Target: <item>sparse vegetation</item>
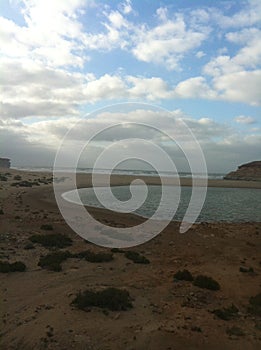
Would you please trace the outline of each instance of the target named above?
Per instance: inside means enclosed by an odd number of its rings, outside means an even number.
[[[243,266],[244,267],[240,267],[239,270],[240,272],[245,273],[253,273],[254,271],[255,270],[251,267],[248,268]]]
[[[15,175],[14,178],[14,180],[18,181],[22,180],[22,177],[19,175]]]
[[[8,180],[6,176],[0,174],[0,181],[7,181]]]
[[[249,298],[249,304],[248,311],[252,314],[257,316],[261,316],[261,293],[260,293],[255,296]]]
[[[24,248],[26,250],[28,250],[35,249],[34,245],[31,243],[29,243],[25,245]]]
[[[188,270],[184,269],[185,270],[180,270],[176,273],[174,275],[174,280],[180,280],[189,281],[193,281],[193,277],[192,275]]]
[[[72,257],[83,259],[84,259],[90,262],[100,263],[101,262],[108,262],[113,260],[113,254],[104,252],[101,252],[95,253],[89,250],[86,250],[72,255]]]
[[[231,306],[226,308],[213,310],[212,313],[218,317],[219,318],[223,320],[230,320],[237,316],[239,311],[237,307],[233,304]]]
[[[42,230],[53,230],[53,226],[50,224],[42,224],[40,228]]]
[[[200,327],[196,326],[192,326],[191,329],[191,330],[195,332],[199,332],[202,333],[202,329]]]
[[[126,310],[133,307],[131,301],[130,296],[128,291],[115,288],[108,288],[101,291],[96,291],[87,290],[83,292],[79,292],[76,297],[71,303],[80,309],[83,310],[90,307],[98,307],[104,309],[108,309],[114,311]]]
[[[131,260],[135,263],[142,264],[149,264],[150,262],[147,258],[141,255],[137,252],[133,251],[126,251],[125,254],[124,254],[127,259]]]
[[[245,335],[241,328],[237,327],[230,327],[232,328],[227,328],[226,333],[231,336],[243,336]]]
[[[212,290],[219,290],[220,288],[220,286],[218,282],[216,281],[211,277],[203,275],[199,275],[195,278],[194,283],[194,285],[201,288]]]
[[[70,252],[66,251],[65,252],[59,251],[54,253],[48,254],[47,255],[40,258],[38,265],[39,266],[46,269],[54,271],[58,271],[57,272],[62,270],[61,263],[70,257],[72,257],[71,256]]]
[[[37,234],[33,235],[30,237],[29,238],[31,242],[40,244],[45,247],[52,247],[63,248],[72,245],[72,240],[67,236],[63,234],[55,233],[53,234]]]
[[[25,271],[26,267],[26,266],[23,262],[19,261],[12,263],[0,261],[0,272],[4,273],[15,272],[21,272]]]
[[[113,253],[125,253],[125,251],[121,249],[117,248],[112,248],[111,251]]]
[[[34,183],[26,180],[18,182],[14,182],[10,185],[12,186],[23,187],[32,187]]]

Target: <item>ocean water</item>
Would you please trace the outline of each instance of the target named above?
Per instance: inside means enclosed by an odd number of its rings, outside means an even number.
[[[119,169],[114,169],[111,174],[124,175],[129,175],[158,176],[157,172],[152,170],[139,170]],[[19,167],[15,168],[14,166],[14,169],[43,172],[52,172],[54,168],[50,167]],[[167,177],[173,177],[177,176],[185,178],[191,178],[192,176],[190,172],[181,172],[174,174],[172,173],[174,172],[169,172],[165,171],[167,172],[161,172],[161,174]],[[227,174],[223,173],[208,173],[208,178],[211,179],[223,179],[223,177]],[[83,173],[90,174],[94,171],[93,170],[92,168],[77,168],[77,173]],[[95,169],[95,173],[100,174],[107,174],[111,172],[111,170],[107,169]],[[58,171],[65,172],[70,172],[74,169],[68,168],[62,168]],[[204,177],[204,174],[199,173],[195,175],[198,178]]]
[[[204,205],[196,222],[261,222],[261,189],[231,188],[215,188],[209,187]],[[191,187],[181,187],[181,194],[178,201],[178,192],[173,194],[173,186],[165,186],[169,188],[169,193],[171,193],[161,205],[161,211],[158,219],[164,220],[171,216],[171,220],[182,221],[190,200],[192,189]],[[149,185],[145,202],[137,209],[132,212],[144,217],[151,217],[157,209],[160,203],[162,192],[161,186]],[[77,199],[77,190],[67,192],[63,194],[63,198],[69,201],[76,203],[99,208],[104,208],[97,198],[93,188],[84,188],[78,190],[79,195],[81,202],[79,203]],[[123,203],[131,198],[130,186],[116,186],[111,188],[112,192],[117,199]],[[122,204],[116,201],[109,201],[112,209],[115,211],[121,211]],[[106,200],[107,195],[103,188],[97,188],[102,198]],[[176,202],[179,205],[174,216],[172,216],[172,209]],[[140,186],[133,186],[138,188]]]

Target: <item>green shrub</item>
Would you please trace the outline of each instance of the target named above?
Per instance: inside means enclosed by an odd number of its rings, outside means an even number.
[[[150,262],[147,258],[141,255],[137,252],[133,251],[126,251],[125,254],[124,254],[127,259],[131,260],[135,263],[142,264],[149,264]]]
[[[79,292],[76,297],[72,302],[72,304],[83,310],[89,307],[97,307],[114,311],[126,310],[133,307],[131,301],[130,296],[128,291],[115,288],[108,288],[101,291],[94,292],[94,291],[87,290],[83,292]]]
[[[212,278],[204,275],[199,275],[195,278],[194,283],[194,285],[199,287],[202,288],[212,290],[219,290],[220,288],[220,287],[219,283]]]
[[[70,257],[72,257],[71,256],[70,252],[67,251],[63,252],[59,251],[54,253],[48,254],[47,255],[40,258],[38,265],[39,266],[46,269],[54,271],[60,271],[62,270],[61,263]]]
[[[254,315],[259,316],[261,316],[261,293],[260,293],[255,296],[251,297],[250,296],[249,303],[248,311]]]
[[[86,261],[97,263],[104,262],[108,262],[113,260],[113,254],[109,253],[101,252],[95,253],[89,250],[85,250],[87,251],[83,251],[75,254],[74,253],[72,257],[83,259],[88,260]]]
[[[216,315],[219,318],[223,320],[230,320],[236,316],[237,316],[239,310],[238,309],[233,303],[231,306],[226,308],[213,310],[212,313]]]
[[[53,230],[53,226],[50,224],[42,224],[40,228],[40,229],[45,230]]]
[[[22,180],[22,177],[19,175],[15,175],[14,178],[14,180],[18,181]]]
[[[0,175],[0,181],[7,181],[8,180],[6,176],[2,175]]]
[[[57,233],[58,234],[36,234],[29,237],[30,241],[34,243],[38,243],[45,247],[52,247],[63,248],[72,245],[72,240],[67,236],[66,235]]]
[[[0,261],[0,272],[4,273],[15,272],[21,272],[25,271],[26,267],[26,266],[23,262],[19,261],[12,263]]]
[[[4,213],[3,209],[0,209],[0,215],[4,215]]]
[[[193,281],[193,277],[191,273],[187,270],[185,269],[181,271],[180,270],[176,273],[174,275],[174,279],[176,280]]]

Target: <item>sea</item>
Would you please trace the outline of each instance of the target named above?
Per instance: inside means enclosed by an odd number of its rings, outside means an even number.
[[[152,176],[158,176],[157,172],[153,170],[142,170],[138,169],[134,170],[126,169],[113,169],[111,174],[120,175],[129,175]],[[53,172],[53,167],[12,167],[15,169],[28,171],[49,172]],[[174,177],[191,178],[192,176],[191,172],[180,172],[176,173],[165,171],[161,171],[161,175],[168,177]],[[208,179],[222,179],[227,174],[223,173],[208,173]],[[84,173],[89,174],[93,173],[93,168],[82,168],[77,168],[77,173]],[[109,169],[95,169],[95,173],[100,174],[107,174],[112,171]],[[55,169],[58,171],[70,173],[73,169],[64,167],[64,168]],[[194,175],[198,178],[205,177],[205,174],[198,173]]]

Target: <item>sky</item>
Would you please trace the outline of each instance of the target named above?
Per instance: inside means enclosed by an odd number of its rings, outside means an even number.
[[[222,0],[218,1],[196,0],[151,1],[147,0],[104,1],[80,0],[2,0],[0,6],[0,81],[1,87],[0,132],[0,157],[10,157],[14,166],[51,166],[58,148],[66,132],[81,118],[85,117],[87,129],[96,130],[102,123],[105,127],[115,120],[128,121],[129,115],[104,113],[93,116],[94,111],[116,103],[133,102],[146,103],[166,109],[185,122],[192,131],[203,149],[209,171],[223,173],[237,168],[240,164],[260,159],[261,143],[261,115],[260,111],[261,97],[261,2],[257,0]],[[111,139],[98,140],[88,149],[85,166],[91,166],[97,155],[117,137],[116,133]],[[155,115],[145,112],[142,118],[138,112],[134,120],[141,123],[143,118],[155,120]],[[139,132],[146,138],[160,143],[158,136]],[[164,116],[157,113],[157,125],[164,124]],[[128,137],[136,137],[137,129],[128,132]],[[181,171],[186,170],[182,162],[177,161]],[[178,159],[177,153],[170,151],[171,157]],[[133,142],[126,141],[126,147],[133,147]]]

